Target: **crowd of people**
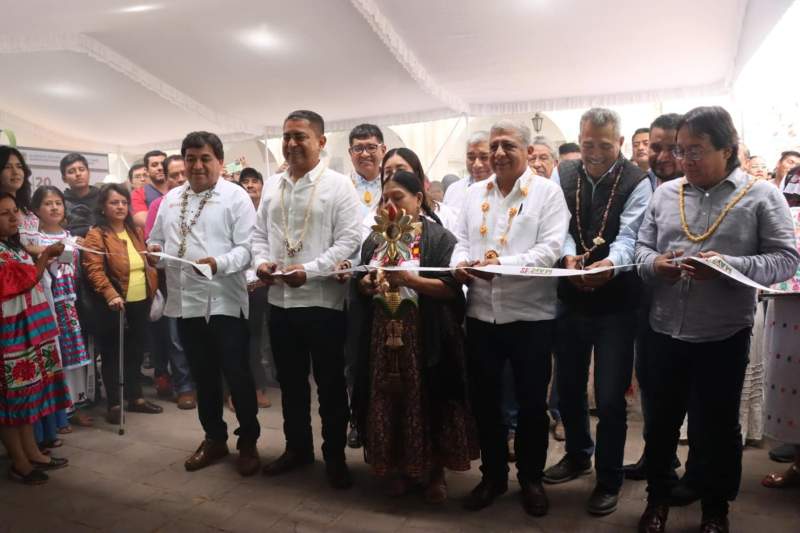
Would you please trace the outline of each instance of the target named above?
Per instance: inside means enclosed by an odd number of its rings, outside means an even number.
[[[760,285],[800,292],[800,152],[785,151],[771,174],[762,157],[749,154],[724,108],[700,106],[683,115],[665,114],[632,135],[633,158],[623,157],[619,116],[610,109],[592,108],[581,116],[578,142],[555,146],[523,125],[506,119],[470,135],[465,146],[467,177],[432,183],[411,148],[386,149],[380,128],[366,123],[351,130],[348,147],[354,170],[349,177],[329,168],[323,155],[326,141],[323,117],[311,110],[292,111],[283,123],[284,169],[266,179],[253,167],[228,176],[222,142],[214,133],[192,132],[183,139],[179,156],[153,150],[129,170],[129,184],[91,185],[87,158],[71,153],[60,162],[67,191],[48,186],[31,191],[30,170],[16,148],[0,146],[0,283],[3,371],[0,387],[0,435],[11,459],[10,478],[29,485],[47,482],[47,472],[69,464],[50,452],[73,427],[95,424],[82,407],[99,400],[98,381],[105,391],[108,423],[119,424],[124,398],[126,412],[159,414],[164,407],[143,397],[141,368],[148,352],[158,396],[173,398],[181,409],[196,409],[205,437],[184,467],[197,471],[229,455],[223,409],[228,402],[238,420],[236,470],[242,475],[278,476],[314,462],[309,374],[315,379],[322,425],[322,451],[329,485],[340,490],[353,485],[344,447],[363,448],[365,461],[394,497],[422,487],[425,501],[438,504],[449,498],[445,470],[464,471],[479,458],[482,480],[462,501],[466,510],[482,510],[508,490],[509,462],[515,460],[522,507],[530,516],[545,516],[550,504],[545,487],[595,473],[595,485],[585,509],[598,517],[615,512],[624,480],[646,479],[649,497],[638,526],[641,532],[665,531],[670,506],[702,501],[701,532],[729,531],[729,503],[736,498],[741,479],[743,445],[766,434],[788,445],[770,453],[794,464],[785,472],[767,475],[765,487],[800,486],[797,313],[800,300],[790,294],[767,298],[708,265],[716,257]],[[280,386],[285,452],[262,466],[258,450],[258,407],[268,407],[265,353]],[[646,450],[637,464],[623,465],[629,393],[635,370],[641,396]],[[540,267],[593,272],[562,277],[497,275],[492,267]],[[551,429],[567,451],[555,465],[545,465]],[[679,480],[677,450],[683,424],[690,444],[685,473]],[[592,436],[587,388],[592,375],[597,430]],[[124,357],[120,358],[120,320],[124,320]]]

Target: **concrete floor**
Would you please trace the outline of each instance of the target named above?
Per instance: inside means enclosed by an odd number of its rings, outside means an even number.
[[[583,508],[593,485],[593,475],[548,489],[551,512],[538,520],[526,515],[519,504],[516,484],[492,506],[478,513],[462,511],[459,500],[478,482],[477,463],[469,473],[448,474],[450,501],[436,508],[426,504],[415,494],[397,500],[384,495],[363,461],[360,450],[348,450],[348,458],[357,485],[350,491],[333,491],[325,482],[323,464],[319,460],[313,467],[277,479],[260,476],[244,479],[235,472],[233,455],[219,464],[191,474],[185,471],[182,464],[203,438],[195,411],[179,411],[174,403],[161,402],[166,411],[160,415],[130,414],[126,434],[121,436],[102,419],[102,410],[98,409],[95,429],[78,428],[64,437],[65,445],[54,452],[70,460],[70,467],[52,473],[50,483],[37,487],[25,487],[0,478],[0,532],[70,532],[97,531],[130,532],[293,531],[384,531],[388,532],[459,531],[607,532],[634,531],[645,502],[645,482],[626,482],[617,512],[603,518],[590,517]],[[747,448],[745,454],[742,490],[731,511],[734,532],[800,532],[800,491],[778,491],[761,488],[760,479],[767,472],[784,467],[770,462],[765,449]],[[271,389],[274,407],[259,411],[263,434],[259,442],[262,460],[274,459],[283,451],[279,393]],[[696,531],[700,520],[699,503],[690,507],[671,511],[668,531]],[[635,460],[642,451],[641,422],[632,420],[629,429],[626,460]],[[547,465],[557,462],[563,452],[563,444],[552,440]],[[319,419],[314,415],[315,437],[319,447]],[[226,409],[229,426],[235,427],[235,417]],[[7,461],[0,461],[0,468],[7,469]]]

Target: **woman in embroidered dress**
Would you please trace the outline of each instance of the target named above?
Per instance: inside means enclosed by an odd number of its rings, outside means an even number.
[[[15,148],[7,146],[0,146],[0,192],[8,193],[15,198],[20,211],[19,224],[20,239],[27,251],[35,256],[44,249],[34,244],[35,236],[38,230],[39,220],[30,208],[32,187],[30,181],[30,177],[32,173],[20,151]]]
[[[48,478],[44,471],[67,466],[67,460],[44,455],[39,449],[34,437],[33,424],[56,410],[69,408],[70,403],[56,346],[57,326],[39,280],[48,262],[61,254],[64,245],[56,244],[44,249],[35,263],[20,242],[19,227],[20,213],[13,196],[5,192],[0,192],[0,326],[0,355],[3,361],[0,367],[0,437],[12,461],[8,476],[13,480],[26,484],[40,484],[46,482]]]
[[[769,488],[800,487],[800,268],[795,277],[778,285],[779,289],[797,293],[789,295],[778,295],[768,300],[766,326],[765,373],[764,433],[778,441],[795,447],[794,462],[786,471],[767,474],[762,481],[762,485]],[[797,247],[800,252],[800,167],[795,167],[786,176],[784,194],[790,206],[795,228]]]
[[[77,425],[87,427],[92,425],[92,418],[78,410],[78,406],[93,399],[91,392],[94,386],[93,362],[86,350],[75,304],[77,297],[76,288],[79,264],[79,252],[74,249],[69,262],[61,260],[50,265],[47,271],[51,287],[55,312],[59,327],[59,343],[62,363],[67,383],[74,406],[70,420]],[[63,193],[57,188],[52,186],[41,186],[35,192],[31,201],[32,210],[40,218],[39,230],[34,241],[35,246],[45,247],[71,238],[71,234],[62,227],[65,217],[65,206]],[[69,432],[68,425],[59,432],[64,433]]]
[[[360,343],[354,395],[354,407],[359,433],[364,439],[365,457],[378,477],[394,476],[389,491],[394,495],[404,494],[413,484],[427,481],[426,500],[433,503],[443,502],[447,497],[444,468],[462,471],[469,469],[471,460],[478,457],[477,439],[467,399],[465,366],[461,325],[464,311],[464,297],[461,286],[448,272],[374,272],[356,277],[366,315]],[[399,171],[383,183],[383,206],[391,210],[405,210],[414,225],[412,242],[406,243],[400,264],[406,266],[447,267],[456,241],[452,234],[430,218],[438,218],[429,211],[421,178],[409,172]],[[361,263],[379,267],[387,262],[386,241],[379,245],[374,233],[362,246]],[[389,293],[399,291],[399,306],[393,312]]]
[[[155,414],[163,412],[161,407],[144,399],[138,378],[143,357],[143,340],[146,335],[151,300],[158,286],[157,273],[140,254],[146,250],[142,230],[135,226],[129,210],[130,194],[126,188],[119,184],[108,184],[102,187],[98,197],[97,224],[87,234],[83,244],[87,249],[96,250],[101,253],[85,252],[82,256],[82,263],[90,283],[97,295],[106,303],[108,310],[96,318],[98,322],[98,342],[102,356],[102,374],[108,401],[107,421],[113,425],[120,421],[119,374],[119,332],[118,313],[124,310],[127,327],[124,336],[124,393],[128,400],[128,411]],[[98,314],[103,306],[98,305]]]

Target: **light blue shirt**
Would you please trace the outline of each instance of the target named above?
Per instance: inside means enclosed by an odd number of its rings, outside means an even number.
[[[363,220],[378,204],[382,194],[381,183],[380,176],[370,181],[368,181],[356,172],[351,172],[351,179],[356,190],[359,200],[359,214],[358,219]],[[369,197],[369,202],[364,201]]]
[[[620,229],[615,239],[609,246],[609,254],[607,258],[615,265],[626,265],[634,262],[635,248],[638,232],[643,220],[645,212],[653,194],[652,186],[650,179],[643,179],[632,192],[626,201],[620,216]],[[577,255],[577,246],[572,236],[568,232],[563,249],[564,255]],[[592,188],[592,198],[598,184],[608,177],[617,164],[615,163],[602,177],[595,181],[590,176],[588,181]],[[615,274],[620,271],[615,269]]]

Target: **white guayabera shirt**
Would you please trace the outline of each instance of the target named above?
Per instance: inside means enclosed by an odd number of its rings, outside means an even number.
[[[286,171],[276,180],[270,180],[264,189],[253,236],[253,267],[257,269],[263,262],[275,263],[280,268],[300,263],[309,272],[328,272],[334,270],[339,262],[356,257],[362,241],[362,215],[357,194],[349,177],[324,167],[321,161],[314,169],[294,182]],[[320,307],[337,310],[342,310],[347,286],[338,282],[331,276],[308,276],[305,285],[294,289],[279,281],[269,289],[269,303],[283,308]],[[291,245],[302,239],[302,248],[293,256],[289,256],[285,244],[285,225]]]
[[[185,258],[193,261],[212,256],[217,262],[217,273],[210,280],[199,274],[189,265],[161,259],[158,267],[166,269],[168,295],[164,313],[170,317],[190,318],[223,315],[236,317],[247,316],[249,304],[245,273],[251,262],[251,237],[256,216],[252,201],[243,188],[220,178],[213,188],[213,192],[187,237]],[[178,256],[181,240],[180,223],[182,194],[188,190],[186,225],[193,220],[205,192],[194,193],[187,183],[169,191],[162,202],[147,244],[158,244],[167,255]]]
[[[553,267],[562,254],[562,248],[568,229],[570,215],[561,187],[550,180],[533,174],[527,169],[504,198],[497,185],[495,176],[470,186],[454,232],[458,240],[451,259],[451,267],[463,261],[483,260],[487,251],[492,250],[498,253],[501,265],[520,266]],[[497,276],[489,281],[474,279],[468,288],[467,316],[486,322],[502,324],[517,321],[533,321],[554,319],[556,315],[556,279],[541,278],[529,279],[510,276]],[[480,235],[484,217],[482,206],[485,202],[489,204],[486,213],[486,235]],[[509,228],[509,211],[512,207],[518,211]],[[508,243],[502,246],[499,241],[504,234]],[[527,185],[527,194],[521,189]]]

